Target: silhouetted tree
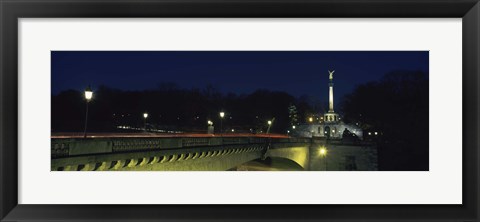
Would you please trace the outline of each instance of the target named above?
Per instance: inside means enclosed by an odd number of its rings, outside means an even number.
[[[298,125],[298,112],[296,106],[292,104],[288,108],[289,113],[290,125]]]
[[[359,123],[365,131],[373,130],[381,132],[381,136],[378,141],[379,168],[382,170],[428,170],[429,158],[428,160],[429,148],[428,144],[429,136],[429,96],[429,87],[427,74],[419,71],[415,72],[409,71],[397,71],[386,74],[380,81],[370,82],[359,86],[350,94],[345,96],[342,105],[342,110],[344,114],[344,120],[353,123]]]

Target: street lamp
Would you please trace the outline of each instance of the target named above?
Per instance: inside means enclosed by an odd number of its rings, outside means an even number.
[[[146,133],[147,129],[146,126],[147,128],[147,123],[148,113],[143,113],[144,121],[144,130]]]
[[[87,102],[91,100],[93,96],[93,92],[90,87],[89,85],[85,90],[85,97],[87,101]]]
[[[327,153],[327,149],[325,147],[321,147],[319,151],[321,157],[322,156],[324,158],[325,166],[325,172],[327,169],[327,161],[326,157]]]
[[[313,122],[313,117],[309,117],[309,122]]]
[[[86,104],[86,109],[85,122],[84,133],[83,137],[86,138],[87,127],[88,119],[88,105],[93,96],[93,92],[90,87],[89,85],[85,90],[85,94]]]
[[[211,120],[207,120],[207,133],[210,134],[214,134],[214,130],[213,123]]]
[[[221,119],[221,130],[220,128],[222,134],[223,132],[223,119],[225,116],[225,112],[220,112],[219,115]]]
[[[269,134],[270,130],[274,120],[276,119],[274,117],[272,120],[268,120],[267,122],[268,126],[267,130],[267,134]]]

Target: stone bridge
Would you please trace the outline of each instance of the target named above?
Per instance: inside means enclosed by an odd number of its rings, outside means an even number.
[[[346,144],[340,141],[330,141],[307,138],[271,138],[250,136],[246,137],[213,137],[179,137],[167,138],[163,137],[107,138],[51,138],[51,171],[220,171],[229,170],[248,162],[268,157],[273,158],[284,158],[294,162],[306,170],[377,170],[377,163],[376,146],[362,143]],[[319,155],[320,147],[327,148],[328,152],[326,156]]]

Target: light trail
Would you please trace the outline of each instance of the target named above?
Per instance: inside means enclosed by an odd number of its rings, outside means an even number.
[[[290,136],[282,134],[261,134],[239,133],[235,133],[213,134],[191,133],[164,134],[148,133],[88,133],[86,138],[170,138],[189,137],[202,138],[209,137],[207,138],[216,137],[246,137],[269,138],[290,138]],[[83,133],[52,133],[51,138],[54,139],[70,139],[83,138]]]

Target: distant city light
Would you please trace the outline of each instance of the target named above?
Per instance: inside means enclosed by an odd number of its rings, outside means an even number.
[[[234,129],[230,130],[233,132],[234,132]]]
[[[291,127],[294,129],[297,127],[294,125]]]
[[[378,135],[377,131],[376,133],[375,131],[375,135]]]
[[[368,135],[371,135],[371,132],[368,132]]]
[[[290,133],[289,129],[288,131],[287,129],[287,133]]]

